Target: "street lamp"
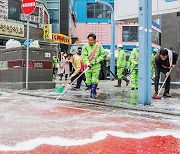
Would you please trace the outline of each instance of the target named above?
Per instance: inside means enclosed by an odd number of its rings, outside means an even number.
[[[108,3],[103,1],[97,0],[95,0],[96,3],[100,3],[105,5],[110,9],[111,13],[111,45],[110,60],[110,70],[114,75],[115,73],[115,30],[114,15],[114,10],[112,6]],[[111,74],[110,73],[110,77],[111,81],[113,79],[113,75]]]

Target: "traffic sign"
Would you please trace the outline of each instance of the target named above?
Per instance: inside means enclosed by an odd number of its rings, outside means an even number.
[[[35,11],[36,5],[36,0],[22,0],[21,8],[23,13],[27,15],[31,15],[29,14],[33,13],[34,9]]]

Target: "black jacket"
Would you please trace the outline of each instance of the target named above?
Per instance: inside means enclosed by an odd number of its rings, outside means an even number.
[[[167,73],[170,69],[169,55],[168,57],[167,57],[165,61],[164,61],[160,58],[160,54],[157,54],[155,57],[155,67],[160,71],[164,73]]]

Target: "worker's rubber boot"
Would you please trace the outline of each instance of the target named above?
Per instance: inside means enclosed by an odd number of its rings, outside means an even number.
[[[126,78],[122,80],[126,81],[126,86],[128,86],[128,85],[130,81],[131,80],[129,80]]]
[[[153,97],[157,97],[158,95],[158,91],[155,91],[154,95],[153,96]]]
[[[90,98],[93,98],[93,93],[92,84],[89,86],[90,90]]]
[[[94,92],[95,96],[97,95],[97,91],[96,90],[100,89],[98,88],[98,84],[93,84],[95,85],[94,89],[95,88]]]
[[[121,79],[118,79],[118,84],[114,86],[117,87],[121,87]]]
[[[163,96],[166,97],[170,97],[172,96],[168,93],[164,93]]]
[[[91,84],[91,90],[90,97],[92,98],[96,98],[97,91],[96,93],[97,84]]]

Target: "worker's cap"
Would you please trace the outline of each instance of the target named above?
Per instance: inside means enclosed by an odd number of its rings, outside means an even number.
[[[117,46],[118,48],[122,48],[124,46],[122,44],[118,44]]]

